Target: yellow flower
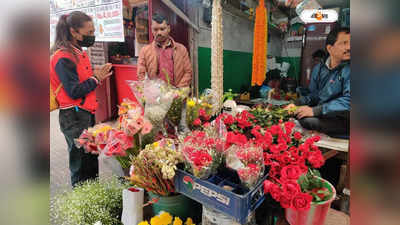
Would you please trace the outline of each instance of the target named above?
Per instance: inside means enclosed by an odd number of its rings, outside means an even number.
[[[192,100],[188,100],[187,105],[190,107],[194,107],[196,103],[194,103],[196,102]]]
[[[160,145],[159,144],[158,142],[154,142],[153,144],[154,148],[156,148]]]
[[[194,224],[193,223],[193,222],[191,218],[189,217],[188,217],[185,223],[185,225],[196,225]]]
[[[173,219],[171,215],[167,212],[164,212],[159,216],[161,221],[163,225],[168,225],[172,223],[172,219]]]
[[[112,127],[107,125],[107,126],[102,127],[99,129],[97,129],[97,130],[93,132],[93,136],[97,136],[97,134],[106,132],[107,131],[111,129],[112,129]]]
[[[173,225],[182,225],[183,224],[182,220],[178,217],[175,217],[175,219]]]
[[[152,225],[163,225],[161,218],[158,216],[154,216],[156,217],[151,218],[150,223]]]
[[[150,224],[146,221],[143,221],[138,224],[139,225],[148,225]]]

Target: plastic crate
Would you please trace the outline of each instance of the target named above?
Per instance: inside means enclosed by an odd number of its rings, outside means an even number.
[[[256,209],[265,199],[263,185],[263,181],[267,178],[268,174],[266,173],[253,190],[247,190],[241,185],[237,176],[236,172],[225,172],[212,176],[206,180],[200,179],[178,168],[174,180],[176,191],[206,206],[232,217],[233,219],[241,224],[245,224],[250,213]],[[231,192],[222,188],[224,185],[228,185],[234,188]]]

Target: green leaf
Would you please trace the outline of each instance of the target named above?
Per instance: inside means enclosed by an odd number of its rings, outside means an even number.
[[[299,177],[298,182],[303,192],[307,190],[309,190],[310,183],[307,177],[308,176],[303,175]]]
[[[312,172],[314,175],[322,178],[320,173],[319,170],[315,169],[312,169]]]

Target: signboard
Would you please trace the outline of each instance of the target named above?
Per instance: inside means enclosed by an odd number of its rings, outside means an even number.
[[[122,14],[123,5],[122,0],[50,0],[50,43],[54,42],[55,36],[56,25],[60,16],[76,11],[81,11],[92,17],[95,27],[95,31],[96,41],[109,42],[124,42],[123,12]]]
[[[330,9],[330,10],[307,9],[305,10],[303,10],[300,15],[301,20],[305,23],[332,23],[337,21],[338,19],[338,13],[334,10]]]
[[[106,52],[107,54],[106,48],[106,44],[105,46],[104,42],[96,42],[93,46],[88,49],[88,51],[92,67],[104,65],[107,61],[106,62],[107,57]]]

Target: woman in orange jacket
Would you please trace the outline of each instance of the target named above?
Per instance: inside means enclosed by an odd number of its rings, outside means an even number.
[[[69,154],[69,164],[71,175],[71,182],[73,186],[85,180],[97,177],[98,173],[98,163],[97,156],[86,153],[83,148],[77,148],[73,140],[79,137],[83,130],[94,125],[95,121],[94,113],[97,108],[97,103],[95,90],[101,81],[110,75],[111,64],[107,64],[101,67],[101,69],[93,71],[87,54],[81,47],[89,47],[93,45],[95,41],[94,33],[95,29],[91,17],[80,11],[75,11],[69,14],[61,16],[56,28],[56,36],[55,43],[51,50],[52,54],[50,62],[50,77],[51,87],[55,90],[61,85],[63,85],[56,98],[60,106],[59,117],[60,128],[66,138]]]

